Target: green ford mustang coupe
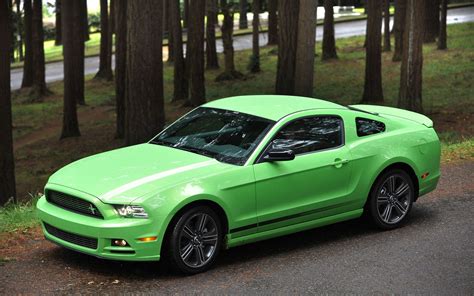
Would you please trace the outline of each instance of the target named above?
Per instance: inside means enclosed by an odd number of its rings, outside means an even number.
[[[344,106],[321,100],[299,97],[269,95],[233,97],[210,102],[189,112],[147,143],[115,150],[84,158],[64,167],[50,177],[37,206],[45,237],[56,244],[97,257],[120,260],[164,260],[183,273],[196,273],[208,269],[215,261],[221,249],[253,242],[359,217],[364,213],[381,229],[392,229],[403,224],[416,198],[435,189],[440,176],[440,144],[431,120],[420,114],[390,107],[363,105]]]

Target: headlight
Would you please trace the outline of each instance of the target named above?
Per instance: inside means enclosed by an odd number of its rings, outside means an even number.
[[[148,218],[148,214],[146,212],[143,207],[139,206],[129,205],[114,205],[116,211],[121,217],[130,218]]]

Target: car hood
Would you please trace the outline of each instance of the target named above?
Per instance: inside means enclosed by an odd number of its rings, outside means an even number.
[[[177,149],[153,144],[142,144],[134,146],[113,150],[78,160],[60,169],[49,178],[48,183],[68,187],[95,196],[105,203],[128,203],[139,197],[163,187],[167,187],[173,184],[197,177],[202,177],[203,171],[214,171],[210,166],[223,165],[215,160],[201,155]]]

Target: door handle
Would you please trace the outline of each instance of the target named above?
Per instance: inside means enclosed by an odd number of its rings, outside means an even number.
[[[349,161],[348,159],[344,159],[336,158],[334,161],[333,165],[337,168],[341,168],[343,165],[348,163]]]

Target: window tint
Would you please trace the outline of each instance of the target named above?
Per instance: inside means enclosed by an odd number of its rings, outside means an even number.
[[[385,124],[381,122],[374,120],[363,118],[356,118],[356,123],[357,135],[360,137],[375,134],[380,133],[385,131]]]
[[[272,143],[272,148],[277,149],[289,149],[293,150],[295,154],[300,154],[320,150],[336,147],[342,145],[342,119],[335,116],[320,116],[316,117],[311,117],[295,120],[279,131]]]

